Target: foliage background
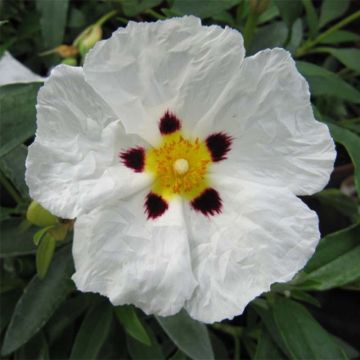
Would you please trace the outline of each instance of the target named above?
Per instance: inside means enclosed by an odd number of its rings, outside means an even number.
[[[34,136],[36,95],[41,83],[7,85],[0,87],[1,144],[0,149],[1,209],[0,287],[1,323],[1,353],[3,359],[188,359],[334,359],[359,358],[360,342],[360,229],[359,220],[360,166],[360,119],[359,114],[360,94],[358,90],[360,67],[359,2],[344,0],[269,0],[151,0],[75,1],[61,0],[11,1],[0,1],[1,18],[0,29],[1,53],[7,50],[38,74],[47,75],[51,67],[62,62],[80,66],[86,52],[100,37],[107,38],[116,29],[130,21],[151,21],[191,13],[202,18],[205,24],[228,25],[244,33],[248,56],[267,47],[282,46],[292,52],[299,70],[309,82],[315,114],[318,119],[327,123],[337,144],[338,156],[328,188],[318,194],[302,199],[319,214],[322,239],[314,256],[302,272],[290,283],[273,285],[272,290],[252,302],[243,314],[230,321],[206,326],[192,320],[184,313],[168,318],[148,316],[131,306],[112,307],[106,299],[94,294],[86,294],[76,291],[70,277],[73,271],[71,252],[72,222],[56,219],[45,213],[34,204],[26,217],[30,200],[24,180],[24,164],[27,148]],[[55,48],[49,55],[38,55]],[[62,44],[71,46],[58,48]]]

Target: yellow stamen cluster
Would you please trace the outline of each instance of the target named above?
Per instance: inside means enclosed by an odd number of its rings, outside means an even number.
[[[199,139],[185,139],[179,130],[175,134],[162,136],[162,142],[158,147],[147,150],[145,161],[145,170],[154,174],[155,180],[153,186],[152,191],[168,199],[177,194],[184,196],[188,199],[192,199],[200,195],[202,191],[206,189],[208,185],[207,180],[207,174],[208,168],[212,161],[210,153],[205,143]]]

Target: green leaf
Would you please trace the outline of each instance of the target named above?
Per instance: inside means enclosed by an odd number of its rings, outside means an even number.
[[[34,234],[37,229],[33,227],[23,230],[20,225],[21,225],[21,220],[15,219],[6,219],[1,224],[1,230],[0,253],[0,258],[11,257],[35,253],[36,249],[33,242],[33,238]]]
[[[337,30],[329,35],[323,39],[320,43],[325,44],[335,45],[348,42],[355,42],[360,40],[360,35],[357,34],[349,31],[343,30]]]
[[[49,49],[53,48],[63,43],[64,34],[66,23],[67,17],[67,13],[69,0],[58,0],[54,1],[44,0],[36,0],[36,6],[41,15],[40,20],[41,29],[43,40],[43,44],[44,48]]]
[[[76,336],[74,344],[71,352],[70,359],[95,359],[97,356],[107,337],[109,332],[111,323],[113,316],[113,311],[112,307],[107,300],[102,300],[91,308],[87,314]]]
[[[35,106],[37,93],[42,83],[31,83],[29,84],[16,84],[1,86],[0,89],[0,127],[1,133],[0,158],[34,135],[35,131],[36,113]]]
[[[10,321],[13,312],[21,293],[19,290],[15,290],[0,294],[1,313],[0,320],[0,336],[6,327]],[[3,278],[2,276],[2,280],[3,282]]]
[[[61,334],[74,323],[76,319],[80,317],[85,311],[88,305],[87,298],[82,292],[78,295],[63,302],[50,319],[46,326],[46,332],[50,343],[54,342]]]
[[[274,22],[267,25],[263,26],[257,29],[249,50],[249,54],[253,54],[265,48],[272,48],[280,46],[283,46],[287,38],[288,32],[287,25],[283,22]]]
[[[343,351],[333,339],[312,316],[305,307],[300,304],[282,297],[277,296],[271,306],[276,326],[278,331],[287,350],[287,354],[290,359],[317,359],[321,360],[328,359],[348,359]]]
[[[217,14],[222,11],[229,9],[234,6],[238,4],[241,0],[224,0],[220,1],[204,0],[200,1],[188,0],[174,0],[173,5],[170,10],[182,15],[193,15],[197,16],[201,18],[207,18]]]
[[[336,189],[326,189],[321,192],[315,195],[319,200],[322,203],[326,206],[332,207],[344,215],[355,221],[359,217],[358,210],[358,205],[355,199],[343,194],[340,190]]]
[[[56,241],[51,235],[47,234],[46,234],[40,242],[39,246],[36,253],[36,265],[37,273],[40,279],[44,278],[46,275],[52,259],[53,257],[56,245]]]
[[[156,317],[160,325],[177,347],[191,358],[194,359],[214,359],[213,351],[206,326],[199,322],[194,320],[183,310],[174,316],[164,317]]]
[[[360,197],[360,137],[351,131],[328,122],[328,124],[331,134],[336,142],[341,143],[345,147],[351,158],[355,168],[355,184],[357,192]]]
[[[260,15],[258,19],[257,24],[262,24],[269,21],[273,19],[279,15],[279,10],[275,4],[271,1],[268,6],[266,10],[261,14]]]
[[[27,359],[46,360],[50,360],[49,353],[49,348],[45,337],[42,331],[38,332],[30,341],[26,343],[23,347],[16,351],[15,355],[15,359]]]
[[[310,260],[304,269],[304,273],[302,273],[296,281],[296,285],[302,288],[318,290],[325,290],[347,284],[360,278],[360,264],[359,260],[360,256],[360,224],[351,227],[326,236],[321,240],[314,255]]]
[[[122,8],[125,15],[129,17],[133,17],[145,11],[154,7],[158,6],[163,0],[126,0],[121,2]]]
[[[149,337],[133,306],[129,305],[122,305],[124,306],[119,306],[115,308],[115,313],[118,319],[123,326],[125,330],[128,334],[136,339],[142,343],[149,346],[151,342]]]
[[[36,276],[31,280],[17,304],[5,336],[1,353],[4,355],[8,355],[24,344],[44,326],[50,317],[67,296],[73,289],[73,284],[70,278],[73,272],[73,263],[70,246],[64,246],[56,255],[50,267],[46,278],[42,281]]]
[[[293,24],[294,24],[295,20],[299,18],[303,9],[303,5],[301,0],[284,1],[282,0],[274,0],[274,2],[278,9],[282,18],[288,27],[290,29],[291,29]]]
[[[308,24],[310,38],[313,38],[318,32],[318,17],[314,6],[312,0],[302,0],[306,11],[307,24]]]
[[[165,358],[162,352],[162,350],[155,336],[150,327],[148,327],[144,324],[145,329],[150,338],[151,344],[150,346],[144,344],[138,341],[133,337],[129,335],[126,336],[126,339],[128,351],[132,359],[135,360],[141,359],[144,360],[164,360]]]
[[[276,344],[272,339],[264,325],[263,324],[260,334],[257,346],[255,355],[254,360],[275,359],[284,359],[284,357],[282,353]]]
[[[291,34],[291,36],[287,45],[287,49],[291,52],[294,53],[301,43],[303,39],[303,27],[302,20],[303,19],[299,18],[294,23],[292,27]]]
[[[349,0],[324,0],[322,3],[319,23],[319,27],[321,28],[328,23],[333,20],[342,16],[347,10],[349,6]]]
[[[27,148],[23,145],[19,145],[0,159],[0,168],[3,173],[11,182],[16,188],[22,196],[24,198],[28,198],[28,188],[25,182],[25,162],[27,154]]]
[[[330,54],[333,56],[343,64],[350,69],[355,71],[359,73],[360,71],[360,49],[352,48],[344,48],[340,49],[327,47],[323,47],[316,49],[316,52],[325,52]]]
[[[306,79],[309,83],[312,96],[333,96],[346,101],[358,104],[360,101],[360,92],[335,74],[321,67],[311,63],[300,61],[296,61],[297,67],[300,72]]]

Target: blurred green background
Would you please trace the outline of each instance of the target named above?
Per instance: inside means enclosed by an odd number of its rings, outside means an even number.
[[[328,187],[317,195],[302,198],[319,215],[322,238],[315,254],[303,271],[289,284],[274,284],[271,291],[254,300],[242,315],[232,320],[206,326],[191,319],[184,313],[168,318],[148,316],[131,306],[114,307],[102,296],[77,292],[70,278],[74,270],[71,254],[72,222],[50,216],[34,202],[28,210],[31,201],[24,179],[26,153],[35,133],[35,113],[36,95],[41,83],[4,85],[0,87],[0,115],[1,133],[0,156],[1,213],[0,271],[1,275],[0,298],[1,321],[0,326],[2,359],[299,359],[358,359],[360,348],[360,229],[359,221],[360,159],[359,73],[360,69],[359,1],[337,0],[166,0],[116,0],[98,1],[38,0],[34,1],[0,0],[0,57],[6,50],[37,74],[47,76],[51,68],[60,63],[80,66],[88,50],[101,38],[108,38],[112,32],[129,21],[152,21],[191,13],[201,18],[204,24],[228,25],[243,32],[248,56],[264,48],[283,47],[292,52],[299,70],[310,84],[314,112],[317,119],[328,124],[337,145],[338,157]]]

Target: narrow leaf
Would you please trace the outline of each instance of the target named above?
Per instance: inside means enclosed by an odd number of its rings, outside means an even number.
[[[151,343],[150,339],[133,306],[127,305],[122,305],[124,306],[119,306],[115,308],[115,313],[118,319],[123,326],[125,330],[128,334],[136,339],[142,343],[149,346]]]
[[[17,256],[35,253],[36,249],[33,242],[33,236],[37,229],[33,227],[25,229],[21,229],[21,220],[12,218],[4,220],[1,224],[1,230],[0,253],[0,258]]]
[[[355,167],[355,183],[358,195],[360,196],[360,137],[354,133],[346,129],[331,123],[328,123],[329,128],[332,135],[335,141],[341,143],[346,149],[350,156]]]
[[[321,360],[328,359],[348,359],[343,351],[333,339],[312,316],[305,307],[300,304],[282,297],[276,297],[274,302],[271,306],[278,331],[287,349],[290,359],[317,359]]]
[[[191,358],[194,359],[214,359],[213,351],[206,326],[199,322],[194,320],[183,310],[174,316],[164,317],[156,317],[160,325],[177,347]]]
[[[56,255],[54,260],[51,265],[46,278],[41,281],[36,275],[28,285],[16,306],[9,326],[6,333],[1,353],[4,355],[8,355],[24,344],[42,328],[56,309],[73,289],[73,284],[69,278],[73,272],[73,263],[70,246],[64,246]]]
[[[42,240],[41,240],[38,248],[36,254],[36,267],[39,278],[43,279],[46,275],[52,259],[53,257],[56,245],[56,241],[51,235],[47,234],[46,234]]]
[[[285,358],[281,351],[271,337],[266,329],[264,325],[263,326],[260,333],[260,334],[254,358],[254,360],[275,359],[283,359]]]
[[[102,300],[92,307],[87,314],[76,336],[74,344],[71,352],[70,359],[95,359],[104,343],[109,332],[113,315],[113,311],[112,307],[107,300]]]
[[[288,27],[290,30],[295,20],[299,18],[303,9],[303,5],[301,1],[301,0],[284,1],[282,0],[274,0],[275,4],[279,10],[281,16]]]
[[[6,154],[19,145],[31,137],[35,132],[36,111],[35,108],[37,92],[41,85],[41,83],[31,83],[27,84],[16,84],[1,86],[0,89],[0,130],[1,134],[0,157]]]
[[[360,49],[352,48],[342,48],[342,49],[327,47],[322,47],[318,49],[315,51],[320,52],[325,52],[330,54],[333,56],[343,64],[350,69],[360,73]]]
[[[44,0],[36,0],[36,6],[41,15],[40,22],[44,48],[50,49],[59,45],[62,44],[63,40],[67,16],[67,13],[69,0],[58,0],[54,1]]]
[[[331,21],[342,16],[347,10],[349,6],[349,0],[324,0],[322,3],[321,8],[321,12],[320,16],[319,25],[320,29],[322,27]]]

